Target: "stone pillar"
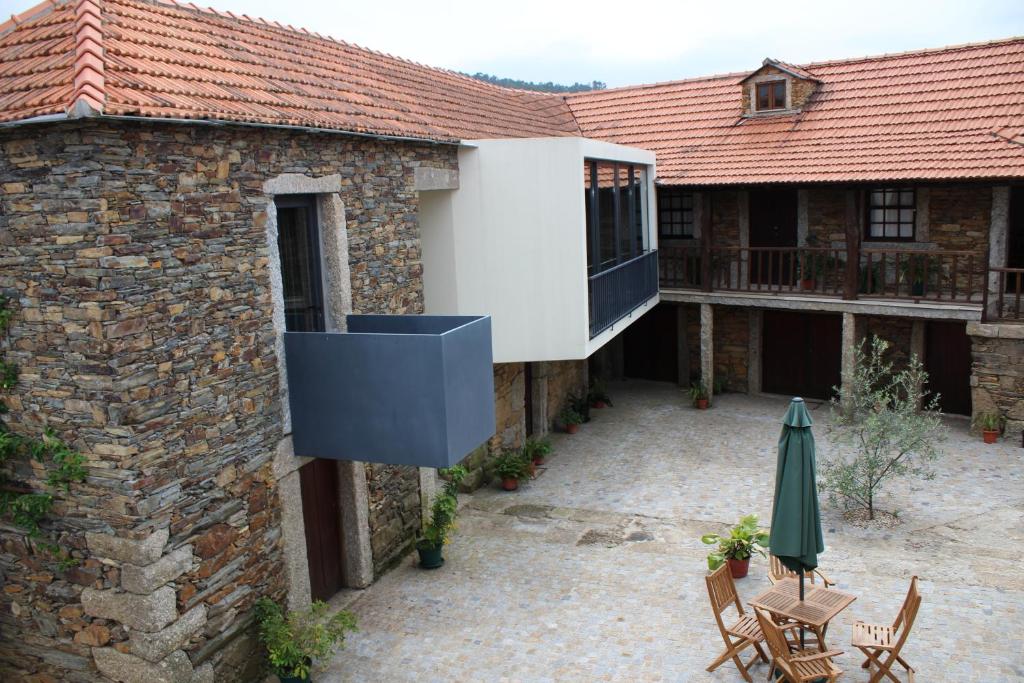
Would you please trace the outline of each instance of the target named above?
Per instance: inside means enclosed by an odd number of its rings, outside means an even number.
[[[809,194],[809,190],[805,189],[797,189],[797,247],[806,247],[809,231],[808,204]]]
[[[751,309],[748,315],[748,353],[747,378],[748,394],[761,394],[762,370],[762,332],[763,312],[759,309]]]
[[[859,342],[858,335],[858,322],[856,314],[845,312],[842,316],[841,382],[845,386],[852,381],[855,369],[856,351]]]
[[[549,367],[548,362],[532,362],[532,402],[534,437],[543,438],[550,432],[550,422],[548,418],[548,377]]]
[[[746,249],[750,247],[749,240],[750,212],[749,207],[749,192],[746,190],[741,190],[737,192],[738,212],[738,220],[739,242],[741,249]],[[742,287],[748,282],[749,262],[750,257],[747,251],[740,259],[737,284]],[[732,277],[738,273],[732,273]]]
[[[714,383],[714,354],[713,305],[702,302],[700,310],[701,321],[700,330],[701,379],[708,393],[709,401],[713,400],[712,394]]]
[[[418,468],[421,510],[421,516],[423,520],[429,520],[431,507],[436,497],[438,486],[438,477],[436,468],[423,467]]]
[[[684,387],[689,387],[690,383],[690,360],[687,329],[687,314],[685,305],[679,304],[676,308],[677,350],[677,385]]]
[[[153,532],[143,539],[120,538],[111,534],[86,532],[86,541],[90,554],[105,563],[119,567],[120,587],[101,589],[86,587],[81,594],[83,612],[88,616],[122,623],[128,630],[128,640],[110,647],[110,630],[95,623],[76,635],[75,641],[90,646],[96,666],[105,677],[125,683],[153,683],[158,680],[173,683],[212,683],[215,675],[211,663],[194,668],[183,648],[207,624],[207,607],[200,603],[184,614],[179,614],[173,581],[192,570],[195,559],[192,545],[182,545],[165,553],[169,532],[165,528]]]
[[[988,262],[990,267],[1000,267],[1005,265],[1007,261],[1008,226],[1009,212],[1009,186],[997,186],[992,189],[992,204],[989,237]],[[987,276],[988,298],[989,305],[986,313],[988,317],[997,317],[1001,313],[996,310],[998,303],[998,293],[999,283],[998,274],[990,272]]]

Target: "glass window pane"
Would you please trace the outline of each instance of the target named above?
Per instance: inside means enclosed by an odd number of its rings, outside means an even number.
[[[914,219],[914,209],[902,209],[899,211],[900,221],[903,223],[908,223],[912,224]]]
[[[909,224],[901,224],[899,234],[903,238],[909,238],[913,236],[913,226]]]
[[[780,81],[773,84],[774,92],[774,108],[785,108],[786,98],[785,92],[786,90],[786,86],[784,81]]]
[[[914,190],[903,190],[900,194],[900,203],[902,206],[913,207],[914,205]]]
[[[583,171],[584,177],[584,198],[586,222],[586,236],[587,248],[588,270],[595,273],[593,245],[593,240],[592,219],[594,221],[592,199],[593,199],[592,188],[592,175],[594,162],[585,159]]]
[[[872,223],[870,227],[870,237],[879,237],[883,236],[883,225],[876,223]]]

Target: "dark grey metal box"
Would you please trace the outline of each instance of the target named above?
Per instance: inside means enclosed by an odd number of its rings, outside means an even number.
[[[451,467],[494,434],[495,426],[491,328],[490,316],[349,315],[346,333],[318,333],[288,332],[284,335],[294,450],[296,455],[428,467]]]

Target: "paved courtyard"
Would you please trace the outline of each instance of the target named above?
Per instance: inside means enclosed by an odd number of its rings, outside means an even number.
[[[464,498],[457,535],[446,549],[447,565],[436,571],[418,570],[413,557],[350,600],[361,627],[318,680],[352,681],[741,681],[731,662],[710,674],[703,670],[722,648],[704,586],[706,547],[699,542],[700,534],[724,528],[747,512],[757,512],[767,524],[772,497],[776,444],[786,400],[726,394],[710,412],[690,409],[685,393],[670,385],[632,382],[610,387],[616,407],[592,412],[595,418],[575,435],[553,435],[554,453],[540,476],[513,494],[487,488]],[[1024,681],[1024,576],[1020,558],[1024,540],[1024,453],[1016,442],[987,446],[968,434],[966,420],[949,419],[949,437],[934,481],[901,480],[889,487],[880,507],[899,510],[903,523],[894,529],[862,529],[850,526],[822,495],[826,547],[821,566],[858,600],[831,625],[828,645],[847,651],[836,662],[846,672],[841,680],[868,681],[849,642],[853,620],[891,622],[913,574],[920,575],[923,605],[904,655],[923,681]],[[766,586],[764,559],[755,557],[749,577],[736,582],[744,602]],[[823,427],[829,407],[812,405],[820,451],[830,449]],[[753,670],[755,680],[764,680],[766,664]]]

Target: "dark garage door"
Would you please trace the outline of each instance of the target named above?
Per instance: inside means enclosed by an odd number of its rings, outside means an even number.
[[[677,382],[677,310],[675,305],[660,303],[633,323],[623,332],[624,370],[627,377],[668,382]]]
[[[832,398],[834,387],[839,385],[841,380],[841,354],[842,320],[840,315],[813,314],[765,311],[763,315],[762,342],[762,388],[763,392],[820,399]]]
[[[971,350],[969,338],[966,332],[966,324],[961,322],[943,322],[929,321],[926,328],[924,366],[929,375],[928,390],[939,394],[939,405],[944,413],[971,415],[970,377],[971,373]]]

